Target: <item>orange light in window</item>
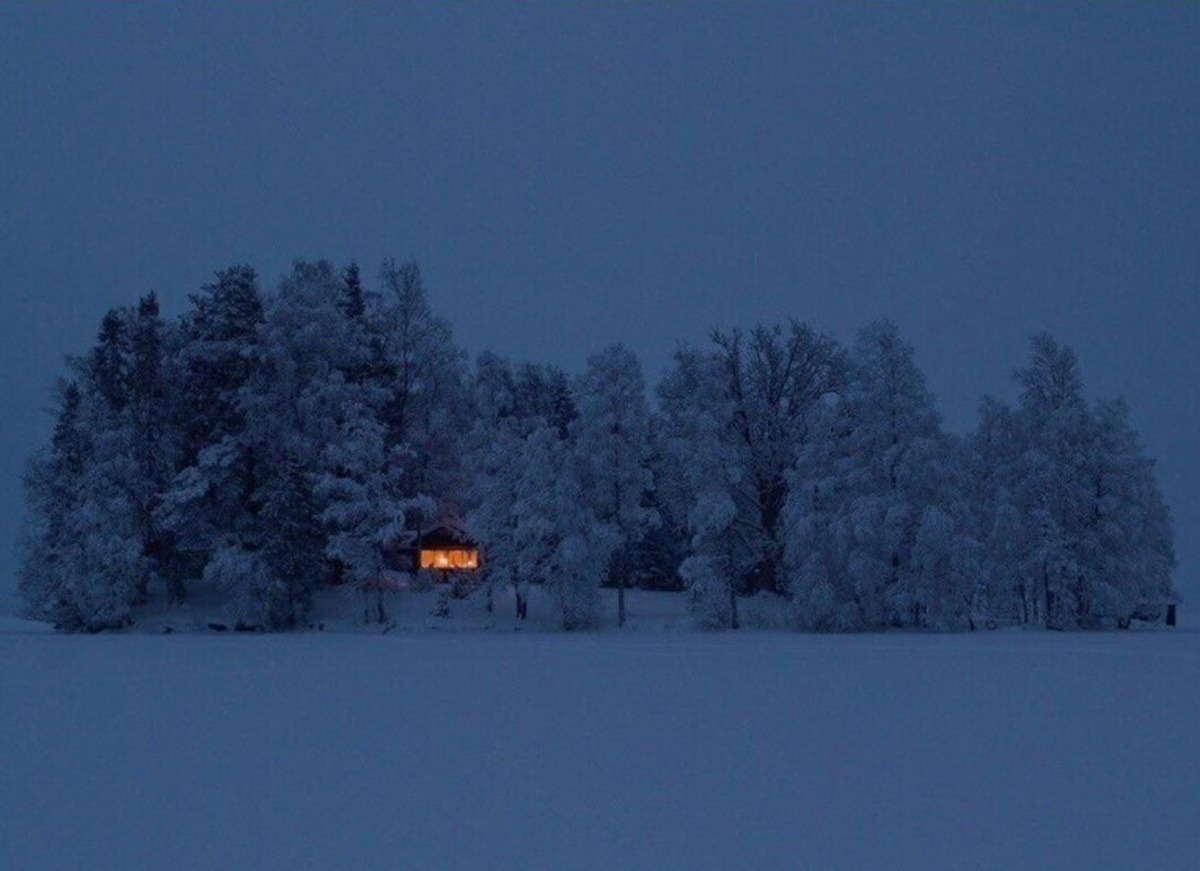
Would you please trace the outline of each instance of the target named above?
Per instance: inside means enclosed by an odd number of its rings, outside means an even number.
[[[427,550],[422,549],[420,553],[420,568],[429,568],[441,570],[466,570],[478,568],[479,563],[477,550],[471,549],[449,549]]]

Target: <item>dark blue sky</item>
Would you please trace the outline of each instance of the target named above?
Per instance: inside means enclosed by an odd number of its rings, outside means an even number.
[[[1181,587],[1200,596],[1200,451],[1200,35],[1200,6],[1192,4],[841,5],[466,5],[9,3],[0,5],[0,356],[4,384],[0,537],[13,542],[22,510],[18,483],[22,461],[50,430],[44,408],[63,353],[86,348],[105,309],[156,289],[172,315],[218,267],[251,261],[271,284],[295,256],[361,260],[371,274],[383,256],[420,259],[437,308],[452,320],[464,345],[579,367],[588,353],[616,339],[633,346],[655,379],[678,341],[700,341],[708,327],[799,317],[846,340],[867,319],[890,315],[912,339],[951,429],[966,431],[983,392],[1012,396],[1007,374],[1023,361],[1028,335],[1045,327],[1078,350],[1090,393],[1127,397],[1176,515]],[[14,573],[10,545],[0,551],[0,592]]]

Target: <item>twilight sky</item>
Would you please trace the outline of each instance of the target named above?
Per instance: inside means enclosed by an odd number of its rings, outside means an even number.
[[[914,343],[950,430],[969,430],[982,393],[1013,397],[1008,373],[1023,362],[1028,335],[1045,327],[1077,350],[1090,394],[1126,396],[1175,514],[1181,590],[1200,598],[1200,340],[1200,4],[941,4],[589,5],[123,4],[0,3],[0,355],[3,425],[0,429],[0,607],[13,584],[22,463],[51,428],[45,409],[63,354],[87,348],[105,310],[157,289],[170,316],[220,267],[250,261],[271,287],[294,257],[358,258],[370,276],[384,256],[420,259],[435,307],[452,321],[463,345],[580,368],[588,353],[619,339],[637,350],[653,383],[679,341],[700,341],[709,327],[799,317],[846,340],[868,319],[891,316]]]

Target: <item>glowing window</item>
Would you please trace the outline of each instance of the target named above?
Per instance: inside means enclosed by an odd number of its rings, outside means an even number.
[[[444,570],[469,570],[478,568],[479,562],[477,549],[456,548],[454,549],[422,549],[420,553],[420,568]]]

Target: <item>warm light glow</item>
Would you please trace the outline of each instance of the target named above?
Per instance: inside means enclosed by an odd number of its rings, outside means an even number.
[[[479,566],[477,549],[446,549],[430,550],[422,549],[420,553],[420,568],[429,568],[443,570],[452,570],[475,569]]]

